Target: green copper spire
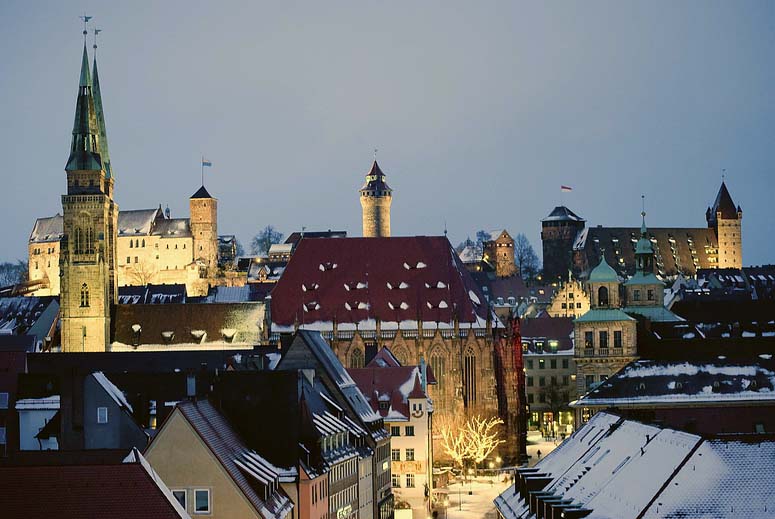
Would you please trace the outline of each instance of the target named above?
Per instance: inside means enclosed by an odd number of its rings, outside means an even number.
[[[102,169],[99,144],[99,132],[95,113],[87,50],[84,43],[83,54],[76,107],[70,154],[65,170],[69,171],[86,170],[98,170]]]
[[[92,86],[95,112],[99,134],[99,149],[107,179],[112,177],[112,172],[106,130],[99,80],[96,55],[96,44],[94,44],[95,52],[93,64],[93,88]]]

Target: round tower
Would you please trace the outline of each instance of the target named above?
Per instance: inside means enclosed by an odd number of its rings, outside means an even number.
[[[384,174],[375,160],[370,170],[366,176],[366,182],[360,190],[360,201],[362,208],[362,225],[364,237],[390,237],[391,233],[390,216],[390,210],[392,202],[392,189],[387,185]]]
[[[203,185],[190,199],[190,226],[194,248],[194,259],[203,260],[207,270],[207,277],[214,277],[217,269],[218,250],[217,217],[217,200],[208,193]]]

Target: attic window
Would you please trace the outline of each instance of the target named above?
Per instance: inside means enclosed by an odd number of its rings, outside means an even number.
[[[404,263],[403,265],[405,269],[409,270],[426,268],[427,266],[424,262],[420,261],[413,266],[405,262]]]
[[[646,387],[644,382],[642,382],[638,384],[637,389],[639,391],[644,391]]]
[[[304,292],[315,290],[319,289],[319,285],[316,283],[313,283],[309,284],[302,284],[301,287]]]
[[[322,271],[329,271],[335,269],[338,265],[335,263],[331,262],[327,262],[325,263],[321,263],[319,266],[319,270]]]
[[[161,333],[162,337],[167,344],[171,343],[174,338],[174,331],[162,331]]]

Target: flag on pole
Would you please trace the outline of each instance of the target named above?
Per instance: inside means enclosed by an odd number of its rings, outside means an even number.
[[[568,192],[572,191],[572,188],[568,186],[562,185],[561,187],[561,191],[564,192]]]
[[[202,159],[202,167],[212,167],[212,163],[210,160],[203,158]]]

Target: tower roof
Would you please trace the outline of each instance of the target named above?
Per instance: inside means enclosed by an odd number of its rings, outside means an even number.
[[[641,254],[646,254],[653,255],[654,251],[653,246],[651,240],[647,236],[647,228],[645,222],[645,211],[640,214],[642,214],[642,218],[641,235],[638,241],[637,241],[635,253],[636,255]]]
[[[712,215],[714,216],[719,212],[721,212],[721,217],[725,219],[736,219],[738,211],[742,212],[741,208],[736,207],[728,190],[723,180],[711,210]]]
[[[385,175],[380,168],[376,160],[375,159],[369,171],[367,174],[365,183],[360,190],[361,192],[368,191],[374,191],[388,195],[392,192],[392,190],[385,181]]]
[[[87,50],[84,44],[76,107],[70,152],[65,171],[86,170],[102,170],[102,163],[99,145],[99,134],[94,105]]]
[[[194,199],[196,199],[213,198],[205,188],[203,185],[189,198]]]
[[[568,208],[564,206],[556,206],[552,211],[547,217],[542,220],[542,222],[561,221],[569,221],[584,222],[585,220],[576,214]]]
[[[600,258],[600,263],[590,272],[589,279],[590,282],[598,282],[602,283],[609,282],[619,282],[619,278],[617,272],[609,265],[605,259],[605,256],[602,252]]]
[[[99,133],[99,149],[103,165],[106,173],[106,177],[110,178],[112,174],[111,164],[108,147],[108,143],[100,88],[96,55],[95,53],[93,64],[92,87],[96,120]]]

